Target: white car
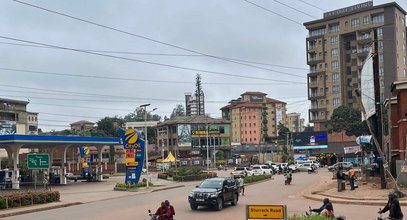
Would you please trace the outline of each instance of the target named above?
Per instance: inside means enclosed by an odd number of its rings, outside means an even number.
[[[246,167],[236,167],[236,169],[235,170],[231,172],[231,176],[236,177],[240,177],[238,176],[244,177],[253,175],[253,173],[251,169],[252,168]]]
[[[288,168],[293,172],[298,172],[299,171],[297,165],[293,164],[291,165],[289,165]]]
[[[253,165],[252,168],[253,175],[272,175],[273,173],[272,169],[269,166],[265,165]]]
[[[305,172],[307,172],[310,167],[312,166],[316,167],[316,166],[310,163],[302,163],[304,164],[300,164],[297,169],[300,171]]]

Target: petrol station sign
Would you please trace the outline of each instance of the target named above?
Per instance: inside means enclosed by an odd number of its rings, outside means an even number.
[[[119,131],[125,151],[126,155],[125,160],[126,168],[126,172],[125,183],[129,183],[133,184],[138,183],[142,170],[144,162],[144,152],[145,142],[141,139],[141,135],[139,131],[132,129],[124,130],[119,128]]]
[[[50,168],[50,164],[49,155],[47,154],[28,154],[27,157],[27,165],[28,169],[46,169]]]

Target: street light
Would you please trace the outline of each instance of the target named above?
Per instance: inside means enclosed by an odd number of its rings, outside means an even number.
[[[158,108],[155,108],[152,110],[148,112],[147,112],[146,107],[151,105],[149,103],[147,104],[140,105],[141,108],[144,108],[144,112],[145,130],[145,152],[146,170],[147,181],[146,185],[148,189],[149,187],[149,173],[148,154],[148,143],[147,120],[147,113],[148,113],[155,111]]]

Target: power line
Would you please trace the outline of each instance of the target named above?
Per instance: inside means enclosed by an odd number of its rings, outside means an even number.
[[[244,1],[255,6],[271,13],[279,16],[286,19],[287,20],[291,21],[292,22],[300,25],[303,26],[302,24],[296,21],[285,16],[275,12],[269,9],[259,5],[247,0],[242,0]]]
[[[303,11],[297,9],[291,6],[281,2],[277,0],[274,0],[274,1],[287,7],[303,14],[313,18],[315,19],[319,19],[318,18]]]
[[[297,0],[299,1],[310,6],[318,9],[322,11],[326,11],[326,10],[319,7],[315,5],[314,5],[302,0]]]
[[[115,28],[80,18],[70,15],[59,12],[49,9],[32,4],[31,4],[17,0],[12,0],[18,3],[22,4],[45,11],[55,14],[56,14],[76,20],[83,22],[101,27],[129,35],[153,42],[172,47],[182,50],[212,58],[229,62],[246,66],[254,67],[254,68],[272,71],[274,72],[275,71],[269,69],[256,66],[236,61],[230,60],[224,57],[216,56],[208,54],[194,50],[172,44],[157,40],[144,36]]]
[[[203,57],[203,55],[195,54],[179,54],[159,53],[155,53],[135,52],[121,51],[99,50],[86,49],[82,49],[80,50],[92,52],[108,53],[119,54],[136,55],[157,56],[164,56],[185,57]],[[234,58],[225,57],[225,59],[242,62],[255,64],[283,68],[293,69],[304,70],[309,70],[306,68],[296,67],[292,66],[282,65],[273,64],[260,62],[245,60]],[[33,45],[29,44],[24,44],[5,42],[0,42],[0,44],[13,45],[18,46],[33,47],[40,48],[53,49],[57,49],[59,48],[55,48],[46,46]]]
[[[160,66],[168,67],[170,68],[187,70],[197,72],[201,72],[219,75],[236,77],[240,78],[253,79],[270,81],[281,82],[289,82],[294,83],[305,84],[305,83],[283,80],[278,80],[259,77],[255,77],[239,75],[229,73],[213,71],[204,70],[187,67],[178,66],[169,64],[166,64],[148,61],[123,57],[117,56],[98,53],[85,51],[77,49],[70,48],[41,43],[25,40],[14,38],[2,36],[0,36],[0,38],[11,40],[28,43],[53,47],[65,50],[73,51],[100,56],[124,60],[136,62],[153,65]]]
[[[8,68],[0,67],[0,70],[12,71],[17,72],[30,73],[46,75],[65,76],[71,77],[92,78],[98,79],[115,80],[131,81],[144,82],[165,83],[176,84],[192,84],[195,82],[191,81],[183,81],[161,80],[140,79],[128,78],[119,77],[101,76],[94,75],[78,74],[72,74],[66,73],[52,72],[40,71],[32,70],[20,69]],[[286,83],[237,83],[229,82],[231,83],[223,82],[207,82],[209,83],[204,83],[202,84],[213,85],[277,85],[288,84]],[[307,83],[303,83],[301,84],[305,84]]]

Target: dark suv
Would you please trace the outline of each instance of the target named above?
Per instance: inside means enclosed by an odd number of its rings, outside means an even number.
[[[225,203],[230,202],[232,206],[237,205],[239,195],[238,188],[234,179],[232,178],[211,178],[203,181],[200,185],[196,186],[196,188],[192,190],[188,198],[190,205],[191,209],[196,210],[200,206],[212,206],[218,211],[222,209]]]

